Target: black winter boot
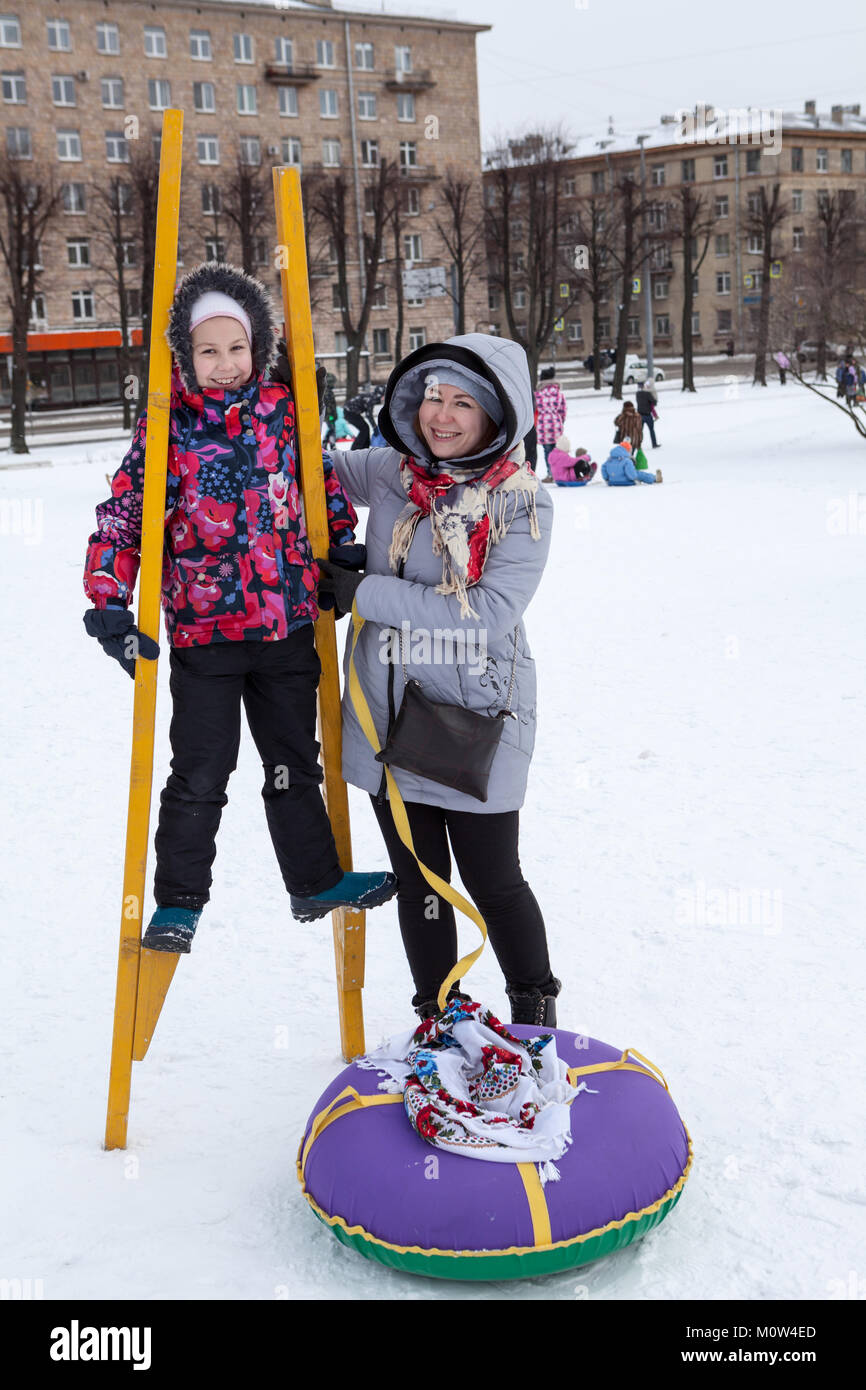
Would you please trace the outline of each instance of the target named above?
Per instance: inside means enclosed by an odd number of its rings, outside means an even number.
[[[549,1027],[556,1027],[556,998],[561,989],[561,981],[552,976],[545,985],[528,991],[517,990],[506,984],[506,993],[511,1006],[511,1022]]]
[[[417,994],[412,998],[412,1005],[419,1017],[423,1021],[431,1017],[437,1019],[442,1016],[442,1012],[439,1008],[436,997],[420,1000]],[[459,981],[448,990],[447,1003],[456,998],[464,1001],[471,1002],[471,996],[461,992],[458,987]]]

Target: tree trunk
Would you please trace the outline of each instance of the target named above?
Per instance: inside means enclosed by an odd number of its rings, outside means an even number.
[[[682,391],[695,392],[693,361],[692,316],[693,299],[692,276],[690,265],[690,257],[684,264],[685,275],[682,317],[683,377]]]
[[[611,394],[613,399],[622,399],[622,389],[625,366],[627,343],[627,329],[628,311],[631,299],[632,269],[629,264],[623,276],[622,304],[619,314],[617,329],[616,358],[615,374]]]
[[[11,418],[10,451],[17,454],[30,453],[26,440],[26,397],[28,376],[27,323],[22,321],[20,314],[16,313],[13,323],[13,373],[11,387]]]
[[[766,360],[769,338],[770,282],[769,275],[770,259],[769,255],[770,245],[769,236],[766,236],[764,242],[764,252],[762,260],[762,277],[758,335],[753,383],[767,386],[766,369]]]

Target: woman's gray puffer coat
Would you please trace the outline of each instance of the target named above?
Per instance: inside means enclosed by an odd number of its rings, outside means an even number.
[[[394,446],[334,453],[334,462],[342,487],[355,505],[368,507],[366,576],[356,590],[357,609],[365,621],[356,651],[356,669],[382,745],[388,728],[388,675],[391,652],[398,651],[393,680],[395,710],[402,702],[404,682],[394,630],[403,628],[407,670],[431,700],[463,706],[492,716],[505,708],[517,629],[517,657],[512,709],[517,719],[506,719],[490,774],[487,802],[396,768],[391,769],[404,800],[483,814],[517,810],[523,803],[536,729],[536,674],[521,618],[539,584],[549,551],[553,504],[544,487],[537,487],[536,502],[540,540],[531,537],[529,515],[519,492],[515,517],[506,535],[490,548],[480,581],[467,590],[470,604],[480,617],[461,617],[459,597],[435,592],[444,572],[442,556],[433,554],[430,517],[419,520],[401,578],[391,573],[387,557],[395,521],[408,502],[398,476],[402,454],[412,453],[417,460],[436,465],[424,442],[415,435],[411,422],[423,393],[423,363],[450,356],[493,382],[505,412],[499,439],[476,460],[488,464],[509,450],[522,459],[523,439],[533,425],[532,392],[524,350],[512,340],[471,333],[420,348],[403,360],[390,378],[378,424]],[[375,795],[381,788],[383,772],[352,709],[347,678],[343,699],[342,771],[346,781]],[[353,631],[350,624],[344,663],[346,679]],[[457,488],[446,499],[450,505],[458,495]]]

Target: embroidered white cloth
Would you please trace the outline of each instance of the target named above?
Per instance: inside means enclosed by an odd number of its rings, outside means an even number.
[[[380,1090],[402,1091],[407,1115],[418,1134],[433,1145],[489,1161],[541,1163],[543,1180],[559,1178],[552,1161],[562,1156],[571,1140],[571,1103],[586,1085],[575,1087],[568,1082],[566,1063],[557,1057],[555,1037],[549,1033],[522,1042],[511,1035],[493,1014],[476,1002],[453,999],[440,1019],[428,1019],[415,1031],[395,1036],[357,1062],[363,1068],[384,1072],[388,1079],[380,1084]]]

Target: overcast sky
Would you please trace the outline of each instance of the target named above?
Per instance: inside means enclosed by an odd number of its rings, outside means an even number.
[[[638,130],[661,115],[705,101],[720,107],[760,106],[800,110],[805,99],[816,98],[820,108],[862,102],[866,114],[866,4],[815,4],[813,0],[722,0],[576,0],[460,0],[460,19],[493,24],[492,32],[478,36],[479,88],[483,145],[498,131],[511,133],[533,123],[563,119],[575,135],[595,133],[613,115],[617,131]],[[412,0],[399,7],[411,14]],[[454,8],[454,0],[444,0],[443,8]]]

